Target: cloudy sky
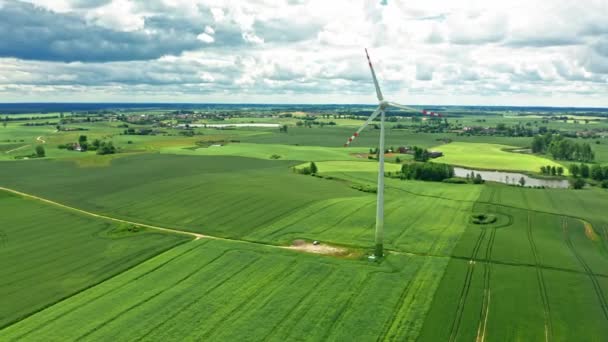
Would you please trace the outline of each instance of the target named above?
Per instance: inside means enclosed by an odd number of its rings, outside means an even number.
[[[608,106],[608,0],[512,0],[508,1],[410,0],[196,0],[0,0],[0,102],[106,102],[184,102],[279,103],[373,103],[375,99],[363,48],[369,48],[385,97],[408,104],[456,104],[580,106]]]

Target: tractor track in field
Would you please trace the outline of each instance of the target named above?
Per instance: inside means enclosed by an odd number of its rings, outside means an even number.
[[[419,274],[420,270],[423,265],[419,265],[415,272],[411,277],[412,281],[408,282],[406,286],[401,293],[398,300],[394,306],[393,310],[391,311],[391,315],[389,320],[387,320],[380,333],[377,341],[382,341],[387,339],[386,336],[390,333],[392,326],[395,322],[401,309],[402,309],[403,303],[412,285]]]
[[[475,262],[478,253],[485,238],[486,233],[486,229],[482,229],[477,240],[470,258],[469,259],[469,263],[465,277],[465,281],[459,297],[458,305],[456,309],[455,316],[451,326],[450,331],[449,341],[452,342],[456,340],[460,326],[464,309],[466,303],[466,299],[468,295],[474,272]]]
[[[61,318],[63,315],[68,314],[82,308],[87,305],[93,302],[106,295],[110,292],[120,289],[130,284],[130,282],[125,282],[123,284],[102,293],[94,297],[86,303],[84,304],[66,311],[62,315],[58,315],[55,317],[45,321],[42,325],[38,325],[31,329],[18,336],[17,339],[18,340],[36,331],[46,325],[54,322]],[[202,245],[200,244],[192,248],[173,257],[159,265],[133,279],[138,280],[152,273],[162,267],[166,265],[174,260],[187,254],[188,254]],[[91,286],[88,287],[78,292],[60,300],[50,305],[53,305],[67,298],[75,296],[80,293],[101,283],[110,279],[118,276],[123,273],[120,273]],[[37,312],[42,311],[40,310],[32,313],[32,315]],[[141,264],[138,264],[132,267],[138,266]],[[206,241],[202,243],[203,245]]]
[[[305,295],[298,299],[298,300],[288,311],[279,322],[277,322],[267,334],[261,340],[265,341],[269,340],[280,330],[283,323],[289,319],[294,314],[298,311],[297,309],[310,298],[313,294],[317,293],[317,290],[320,289],[326,285],[332,277],[331,276],[335,270],[331,270],[329,274],[322,278],[319,283],[315,287],[310,289]],[[309,305],[304,308],[304,312],[302,316],[304,316],[312,306]]]
[[[484,342],[487,328],[487,322],[489,314],[491,290],[490,286],[492,266],[491,260],[493,247],[496,233],[496,227],[492,227],[491,230],[488,242],[486,246],[485,256],[486,262],[484,263],[483,274],[483,291],[482,304],[480,313],[477,338],[476,339],[477,342]]]
[[[180,308],[179,312],[185,311],[197,302],[202,297],[214,291],[236,276],[253,265],[263,258],[258,256],[254,259],[249,261],[236,270],[226,278],[206,290],[192,301],[186,304]],[[190,273],[185,279],[183,278],[171,286],[174,286],[186,280],[190,277],[199,272],[200,270],[216,261],[232,250],[227,250],[216,257],[202,267]],[[170,289],[171,288],[167,288],[141,302],[138,303],[132,306],[128,309],[115,316],[112,321],[127,311],[129,311],[147,302]],[[144,334],[137,338],[137,341],[142,341],[154,331],[165,325],[173,316],[168,319],[154,326]],[[79,336],[78,340],[81,340],[83,336]],[[108,323],[107,320],[104,325]]]
[[[531,217],[530,213],[528,213],[527,222],[527,236],[529,241],[536,266],[537,281],[541,295],[541,300],[543,304],[544,319],[545,341],[547,342],[553,339],[552,333],[553,329],[552,326],[552,322],[550,314],[550,306],[547,292],[546,288],[546,283],[542,272],[541,261],[538,252],[536,244],[534,240],[532,232]]]
[[[272,273],[263,279],[256,279],[259,283],[256,284],[260,286],[261,290],[254,292],[246,297],[231,310],[228,313],[224,314],[219,323],[215,324],[201,335],[197,336],[198,339],[205,340],[210,340],[212,335],[216,333],[221,327],[224,324],[230,319],[234,319],[237,314],[240,310],[247,312],[248,307],[254,304],[256,298],[260,298],[260,292],[266,302],[282,284],[282,282],[273,280],[288,279],[297,271],[293,266],[298,262],[294,259],[283,268]],[[266,289],[267,293],[263,293]]]
[[[602,288],[594,274],[591,269],[576,249],[573,244],[568,233],[568,224],[566,219],[562,219],[562,227],[565,241],[569,249],[579,262],[581,266],[585,269],[585,272],[591,281],[595,291],[598,298],[605,317],[608,321],[608,304],[604,295]]]
[[[176,286],[189,279],[207,267],[212,264],[227,253],[222,253],[208,262],[204,264],[192,271],[187,274],[174,283],[169,287],[162,289],[148,297],[140,301],[117,313],[110,318],[97,325],[75,339],[76,340],[82,340],[89,336],[95,332],[111,323],[124,314],[133,310],[151,301]],[[243,268],[246,268],[260,259],[258,258],[252,261],[244,266]]]
[[[346,312],[346,309],[351,306],[352,302],[357,298],[357,294],[361,293],[362,290],[366,285],[373,274],[374,273],[370,273],[366,274],[360,282],[345,301],[331,320],[332,322],[330,326],[326,329],[322,337],[318,339],[322,341],[327,341],[329,336],[334,332],[334,328],[342,319]]]

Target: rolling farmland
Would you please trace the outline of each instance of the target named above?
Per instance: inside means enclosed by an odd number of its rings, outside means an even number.
[[[124,135],[124,125],[117,121],[87,122],[71,125],[88,131],[52,131],[51,127],[10,125],[0,136],[6,139],[0,145],[0,187],[25,192],[23,196],[0,190],[0,292],[11,294],[0,308],[0,340],[220,340],[291,340],[544,341],[599,340],[608,335],[608,223],[606,212],[608,192],[597,185],[578,191],[570,189],[533,189],[488,182],[480,185],[402,180],[395,176],[403,163],[414,163],[412,154],[387,154],[385,186],[385,258],[380,262],[367,261],[374,240],[377,162],[366,157],[377,141],[378,131],[370,127],[357,141],[357,148],[339,148],[362,120],[354,119],[324,119],[338,124],[311,128],[294,126],[301,116],[275,119],[289,125],[288,133],[266,128],[211,129],[201,128],[187,132],[166,126],[158,135]],[[391,123],[387,133],[387,147],[415,145],[444,151],[446,156],[433,161],[482,168],[525,170],[533,175],[541,164],[562,164],[545,155],[528,155],[502,151],[503,146],[529,147],[530,137],[484,136],[420,132]],[[79,134],[114,141],[121,153],[101,156],[92,151],[79,153],[55,147],[78,139]],[[43,135],[48,158],[14,161],[16,155],[30,154]],[[319,171],[314,177],[296,172],[313,160]],[[538,120],[487,115],[489,125],[508,120]],[[605,144],[593,144],[599,164],[604,163]],[[261,122],[265,120],[234,117],[225,122]],[[458,118],[467,125],[479,122],[477,115]],[[303,240],[307,248],[320,240],[322,249],[296,248]],[[493,218],[485,224],[474,223],[478,214]],[[576,127],[574,123],[550,123],[551,127]],[[138,129],[152,126],[128,123],[130,128]],[[409,117],[396,123],[411,125]]]

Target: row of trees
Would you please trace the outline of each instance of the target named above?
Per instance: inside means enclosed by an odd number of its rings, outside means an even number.
[[[598,164],[595,164],[590,167],[585,164],[571,164],[569,168],[570,173],[575,177],[590,178],[597,181],[601,181],[608,180],[608,166],[603,167]]]
[[[554,135],[550,133],[545,133],[547,134],[535,136],[533,140],[531,148],[533,153],[549,153],[556,159],[576,161],[587,162],[593,161],[595,157],[590,145],[587,143],[577,143],[565,138],[560,135]]]
[[[553,176],[562,176],[564,172],[564,171],[563,167],[559,166],[558,167],[549,165],[547,166],[541,166],[540,169],[541,174]]]
[[[410,179],[430,181],[442,181],[446,179],[454,177],[454,168],[450,165],[446,164],[434,163],[413,163],[409,164],[404,164],[402,167],[400,177],[402,179]]]

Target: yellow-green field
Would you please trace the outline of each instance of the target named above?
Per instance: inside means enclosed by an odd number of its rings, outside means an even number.
[[[436,159],[433,161],[468,167],[480,169],[503,170],[539,172],[541,166],[562,166],[567,174],[567,167],[546,158],[540,157],[535,155],[510,152],[506,151],[516,147],[495,144],[454,142],[432,148],[432,150],[444,152],[444,156]]]

